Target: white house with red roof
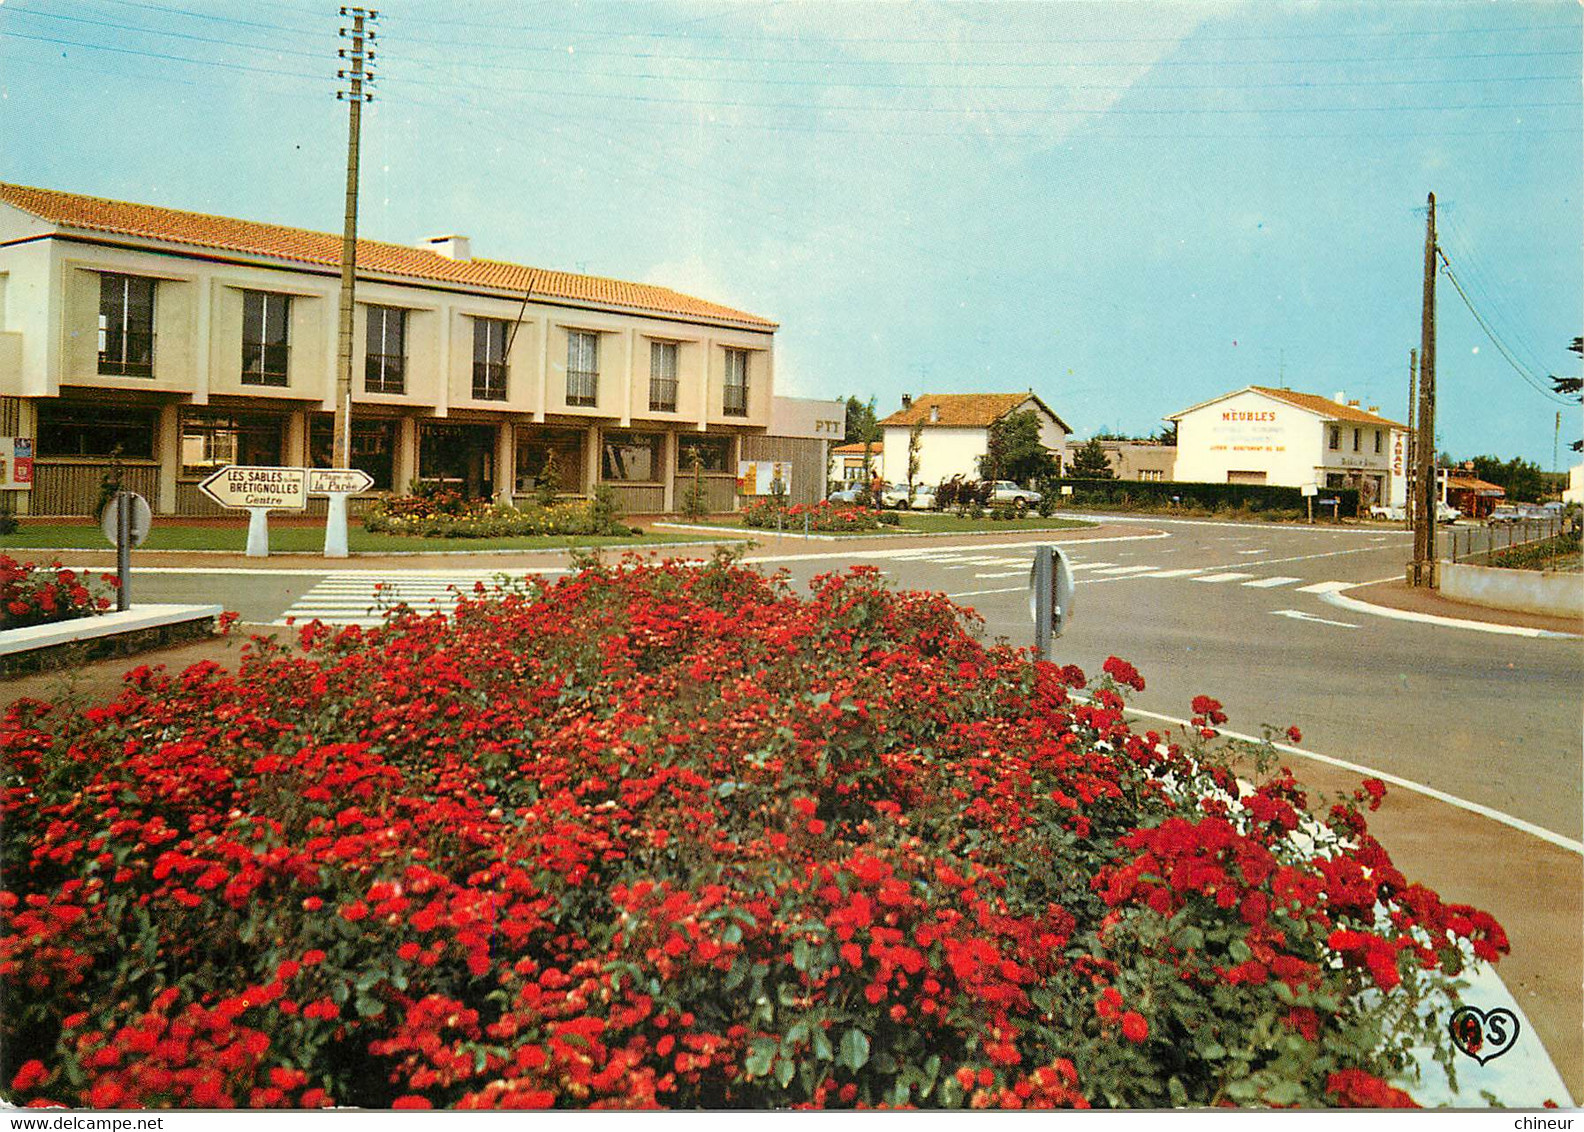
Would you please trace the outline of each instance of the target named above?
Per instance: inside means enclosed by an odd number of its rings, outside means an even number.
[[[1363,493],[1361,505],[1384,501],[1399,506],[1406,497],[1408,427],[1380,415],[1377,406],[1364,407],[1339,392],[1333,398],[1281,388],[1250,386],[1192,406],[1164,419],[1179,425],[1175,477],[1179,482],[1268,484],[1328,488],[1358,487]]]
[[[980,460],[987,454],[990,427],[998,420],[1024,410],[1035,412],[1040,424],[1040,442],[1053,454],[1059,468],[1065,466],[1069,426],[1031,391],[1012,393],[933,394],[903,398],[903,407],[880,422],[883,430],[883,468],[893,483],[907,483],[910,437],[915,426],[920,427],[919,470],[914,482],[933,486],[959,475],[970,481],[981,476]]]
[[[466,237],[446,235],[412,246],[369,240],[358,241],[351,462],[373,475],[378,489],[402,491],[417,478],[447,480],[475,494],[503,498],[534,492],[552,456],[556,487],[577,494],[608,483],[626,511],[670,511],[697,454],[718,505],[730,508],[740,459],[785,459],[807,447],[807,470],[794,478],[814,500],[825,484],[824,434],[775,437],[774,321],[658,286],[530,267],[477,256]],[[328,465],[336,376],[340,235],[0,183],[0,434],[34,441],[34,482],[18,509],[38,514],[83,514],[97,501],[102,476],[113,466],[163,514],[210,511],[197,483],[223,464]]]

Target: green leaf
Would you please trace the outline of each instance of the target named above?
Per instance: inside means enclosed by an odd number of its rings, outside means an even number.
[[[363,1017],[372,1017],[382,1015],[386,1008],[385,1004],[381,1001],[360,992],[356,997],[354,1006],[358,1014]]]
[[[788,1029],[783,1037],[783,1047],[791,1047],[808,1039],[809,1025],[806,1019],[795,1023]]]
[[[723,989],[731,990],[743,983],[746,977],[748,964],[745,959],[739,958],[733,964],[723,981]]]
[[[800,939],[793,942],[792,953],[794,967],[800,972],[808,970],[810,955],[809,944],[804,940]]]
[[[784,1089],[788,1087],[796,1072],[796,1067],[793,1061],[787,1058],[781,1058],[775,1064],[775,1077],[780,1086]]]
[[[745,1071],[752,1077],[760,1077],[768,1075],[771,1064],[775,1057],[777,1045],[774,1040],[760,1038],[750,1043],[750,1050],[744,1061]]]
[[[811,1031],[813,1052],[818,1059],[826,1061],[832,1060],[834,1056],[834,1050],[823,1028],[816,1024]]]
[[[839,1063],[856,1072],[868,1062],[870,1051],[870,1040],[864,1032],[856,1028],[852,1028],[845,1033],[841,1041]]]
[[[1181,1080],[1175,1075],[1168,1079],[1168,1091],[1172,1105],[1176,1107],[1185,1107],[1188,1103],[1188,1096],[1187,1091]]]

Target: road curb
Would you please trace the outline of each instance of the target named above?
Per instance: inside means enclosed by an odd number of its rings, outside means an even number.
[[[1584,638],[1579,634],[1492,622],[1478,621],[1399,609],[1375,604],[1336,591],[1319,595],[1325,603],[1354,612],[1394,619],[1526,638],[1576,640]],[[1352,588],[1373,583],[1356,583]]]

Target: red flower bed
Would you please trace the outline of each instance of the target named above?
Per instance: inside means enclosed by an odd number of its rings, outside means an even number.
[[[1506,943],[1491,919],[1404,881],[1347,804],[1308,840],[1290,836],[1307,801],[1284,773],[1241,804],[1227,769],[1127,724],[1111,677],[1084,703],[1071,696],[1083,675],[979,643],[943,596],[887,592],[871,569],[817,580],[809,597],[724,561],[702,568],[647,565],[598,570],[464,601],[453,618],[404,616],[378,631],[303,629],[306,656],[258,644],[235,675],[207,663],[175,676],[135,669],[118,700],[73,716],[20,702],[7,715],[0,965],[5,994],[2,1082],[17,1103],[137,1106],[603,1107],[1328,1105],[1397,1103],[1404,1052],[1384,1032],[1446,1040],[1414,1007],[1444,989],[1466,946],[1493,958]]]
[[[742,523],[748,527],[774,529],[779,526],[789,530],[802,529],[806,521],[811,532],[848,533],[879,530],[883,522],[895,523],[895,517],[881,511],[856,505],[835,503],[825,500],[812,504],[793,504],[788,506],[772,497],[761,497],[751,501],[740,511]]]
[[[114,599],[104,593],[102,586],[114,587],[119,583],[115,575],[105,574],[96,579],[65,568],[58,561],[42,567],[30,562],[23,563],[0,553],[0,629],[10,629],[92,615],[110,610]]]

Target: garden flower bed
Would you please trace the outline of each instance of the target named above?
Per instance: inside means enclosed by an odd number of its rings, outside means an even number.
[[[513,506],[480,499],[467,499],[453,491],[429,489],[412,495],[383,498],[371,502],[362,516],[365,531],[425,538],[490,539],[539,536],[626,536],[637,532],[616,520],[613,505],[601,499],[529,502]]]
[[[755,499],[742,509],[740,517],[743,526],[766,529],[802,530],[807,520],[807,529],[816,533],[854,533],[880,530],[882,525],[897,526],[900,519],[894,514],[854,505],[838,504],[823,500],[815,504],[794,504],[789,506],[769,496]]]
[[[1083,674],[978,643],[964,614],[939,595],[888,592],[872,569],[816,579],[808,596],[721,558],[707,566],[625,564],[463,599],[453,617],[404,614],[377,631],[302,629],[303,654],[257,642],[235,675],[209,663],[174,676],[137,668],[117,701],[74,714],[18,702],[6,716],[0,967],[7,1001],[0,1082],[14,1103],[100,1106],[677,1107],[1395,1105],[1414,1040],[1448,1046],[1434,1015],[1468,953],[1493,961],[1507,943],[1491,918],[1406,881],[1371,837],[1352,799],[1295,838],[1307,800],[1284,772],[1246,794],[1206,744],[1223,716],[1213,700],[1195,702],[1199,732],[1188,749],[1124,724],[1122,692],[1143,678],[1115,657],[1082,703]]]
[[[114,574],[105,574],[96,578],[67,569],[57,562],[42,567],[30,562],[22,563],[7,555],[0,554],[0,631],[95,615],[109,610],[115,602],[112,595],[119,581]]]

